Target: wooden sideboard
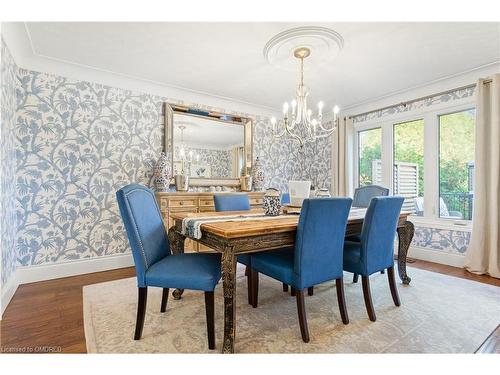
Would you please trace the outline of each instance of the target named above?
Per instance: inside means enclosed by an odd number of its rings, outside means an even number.
[[[156,196],[164,222],[165,226],[167,230],[174,225],[174,221],[171,217],[171,213],[184,212],[215,212],[214,199],[214,194],[231,194],[224,192],[157,192]],[[263,202],[264,192],[247,192],[252,210],[262,208]],[[212,251],[210,248],[195,241],[190,239],[186,239],[184,247],[186,252]]]

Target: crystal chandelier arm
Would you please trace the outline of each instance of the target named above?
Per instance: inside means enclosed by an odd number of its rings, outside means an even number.
[[[337,127],[337,121],[339,120],[335,120],[331,128],[326,128],[324,127],[322,122],[319,122],[319,128],[324,132],[333,132]]]

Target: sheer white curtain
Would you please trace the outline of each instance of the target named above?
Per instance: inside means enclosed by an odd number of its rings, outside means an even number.
[[[473,227],[470,244],[467,252],[465,266],[470,272],[481,274],[487,274],[500,279],[500,222],[499,218],[500,208],[500,73],[492,77],[491,82],[487,83],[480,79],[477,85],[477,94],[475,144],[475,175],[474,198]]]
[[[333,168],[332,175],[333,177],[332,192],[334,196],[352,196],[353,192],[353,176],[354,172],[353,147],[353,140],[354,136],[353,123],[352,119],[345,117],[340,119],[337,131],[334,132],[333,137],[333,147],[332,164]]]

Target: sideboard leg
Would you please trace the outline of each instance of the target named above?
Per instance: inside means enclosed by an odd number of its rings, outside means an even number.
[[[168,236],[170,247],[172,254],[180,254],[184,253],[184,245],[185,237],[179,232],[175,229],[175,225],[168,230]],[[184,289],[175,289],[172,293],[173,297],[177,300],[181,299]]]
[[[407,275],[406,267],[407,255],[414,233],[414,226],[412,222],[406,220],[405,225],[397,229],[399,241],[398,248],[398,270],[399,276],[403,283],[408,285],[412,279]]]

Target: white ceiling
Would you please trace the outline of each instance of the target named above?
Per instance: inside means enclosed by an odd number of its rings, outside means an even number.
[[[208,149],[220,149],[227,150],[236,146],[242,146],[244,142],[244,125],[225,123],[219,121],[188,115],[174,114],[174,143],[178,145],[181,140],[181,132],[178,125],[184,125],[183,140],[187,146]]]
[[[298,79],[298,73],[278,69],[268,64],[263,55],[262,50],[267,41],[276,34],[289,28],[308,25],[329,27],[340,33],[344,39],[344,47],[337,58],[327,65],[317,66],[306,66],[305,80],[311,91],[311,101],[324,100],[329,107],[336,103],[343,107],[351,106],[499,61],[500,57],[500,23],[307,23],[53,23],[26,23],[34,53],[38,55],[168,85],[211,94],[266,107],[281,107],[282,102],[294,95]]]

